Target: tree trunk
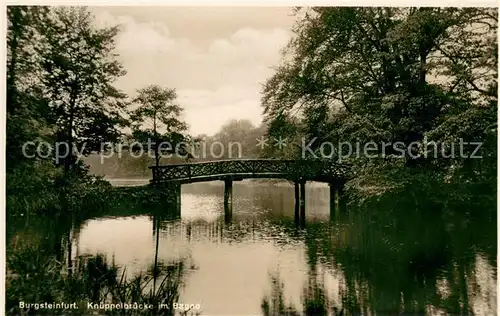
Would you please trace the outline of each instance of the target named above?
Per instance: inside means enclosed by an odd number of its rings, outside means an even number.
[[[17,53],[18,43],[18,38],[21,31],[21,26],[17,23],[13,23],[11,28],[12,32],[12,39],[10,43],[11,62],[7,74],[8,74],[7,83],[7,106],[8,112],[13,113],[16,109],[16,89],[15,85],[16,81],[16,68],[18,52]],[[14,13],[14,17],[13,21],[19,22],[21,18],[20,8],[12,7]]]
[[[76,92],[74,87],[72,93],[71,100],[70,98],[69,118],[67,130],[67,136],[68,152],[66,157],[64,160],[64,172],[65,178],[69,178],[73,163],[73,136],[74,118],[74,114],[76,99]]]
[[[159,165],[159,159],[160,161],[158,146],[158,140],[156,140],[155,143],[155,164],[157,168]]]
[[[158,167],[159,165],[160,158],[159,153],[159,147],[158,140],[159,142],[158,136],[156,124],[156,113],[154,113],[153,118],[153,126],[154,138],[154,143],[155,149],[154,147],[155,161],[155,166]]]

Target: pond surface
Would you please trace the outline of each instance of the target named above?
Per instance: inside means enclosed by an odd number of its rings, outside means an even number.
[[[461,210],[455,214],[443,214],[429,206],[412,206],[403,201],[396,201],[386,209],[353,210],[348,208],[330,212],[329,187],[314,183],[306,185],[306,226],[297,225],[294,219],[294,188],[287,183],[260,183],[243,181],[234,184],[232,217],[224,216],[222,182],[183,185],[180,218],[164,219],[153,216],[148,210],[131,210],[124,206],[115,214],[86,220],[71,232],[71,257],[74,261],[78,256],[101,254],[131,275],[144,273],[156,262],[187,261],[192,269],[185,275],[180,297],[180,303],[200,304],[202,315],[280,315],[286,312],[311,315],[326,310],[331,314],[344,308],[345,314],[355,313],[385,315],[400,312],[439,315],[450,313],[485,315],[496,315],[496,220],[477,214],[488,213],[492,210]]]

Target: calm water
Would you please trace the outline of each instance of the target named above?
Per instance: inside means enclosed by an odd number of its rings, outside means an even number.
[[[460,210],[459,214],[442,214],[424,203],[414,207],[403,201],[396,201],[386,209],[344,210],[330,214],[328,187],[312,183],[306,187],[306,226],[302,227],[295,224],[294,213],[293,187],[287,184],[266,184],[247,182],[234,183],[232,218],[224,216],[222,183],[205,183],[182,186],[182,203],[180,219],[157,219],[147,210],[131,210],[124,207],[115,214],[86,220],[72,231],[71,257],[101,253],[111,262],[126,268],[128,274],[137,274],[149,270],[155,260],[156,232],[159,231],[158,262],[186,260],[192,268],[185,276],[180,303],[200,304],[202,315],[261,315],[267,310],[270,315],[282,314],[284,310],[293,310],[301,314],[324,308],[330,311],[344,309],[345,314],[356,313],[384,315],[399,311],[428,313],[433,315],[466,314],[468,310],[477,315],[496,315],[496,220],[480,215],[482,210]]]

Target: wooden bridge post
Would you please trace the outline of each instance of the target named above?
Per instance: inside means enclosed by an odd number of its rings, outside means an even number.
[[[294,217],[297,224],[300,218],[299,212],[300,206],[300,195],[299,186],[299,182],[295,181],[294,184],[294,190],[295,202],[295,206]]]
[[[300,217],[301,223],[305,223],[305,200],[306,196],[305,191],[305,181],[300,181]]]
[[[232,213],[232,180],[225,180],[224,183],[224,207],[225,215],[233,214]]]

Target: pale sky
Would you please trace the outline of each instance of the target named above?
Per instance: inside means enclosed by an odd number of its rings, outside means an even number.
[[[119,57],[128,73],[117,82],[116,86],[133,97],[137,89],[153,83],[178,90],[178,103],[185,108],[184,120],[190,125],[190,134],[197,135],[203,133],[210,135],[216,133],[223,124],[231,119],[249,119],[257,126],[262,120],[262,109],[260,105],[261,84],[273,74],[272,66],[276,66],[280,59],[280,51],[287,43],[291,35],[290,29],[294,21],[291,8],[223,7],[96,7],[92,8],[98,24],[122,24],[122,31],[118,36],[116,46]]]

